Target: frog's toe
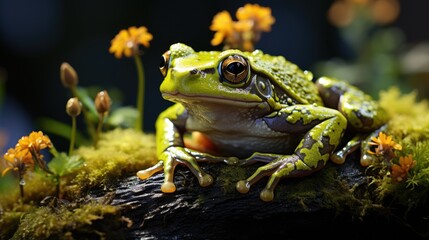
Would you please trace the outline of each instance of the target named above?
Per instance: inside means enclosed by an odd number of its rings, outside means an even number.
[[[213,182],[214,181],[212,176],[208,174],[204,173],[200,175],[202,175],[202,176],[198,178],[200,186],[205,187],[211,185]]]
[[[359,134],[358,134],[349,141],[343,148],[336,152],[332,154],[330,158],[332,162],[336,163],[337,164],[343,164],[345,161],[348,155],[352,153],[358,149],[359,148],[363,138],[363,135]]]
[[[137,177],[138,177],[143,180],[148,178],[152,176],[154,174],[162,170],[163,168],[163,161],[159,161],[158,163],[151,167],[144,170],[141,170],[137,172]]]
[[[224,162],[229,165],[237,165],[241,162],[240,161],[237,157],[229,157],[225,159]]]
[[[366,167],[368,167],[371,163],[372,165],[373,159],[374,161],[373,156],[372,156],[367,153],[363,153],[361,157],[360,162],[361,166]]]
[[[236,186],[236,190],[239,192],[244,194],[249,192],[250,186],[249,182],[245,180],[240,180],[242,181],[237,182]]]
[[[272,201],[274,197],[274,193],[273,190],[265,188],[265,189],[261,191],[260,195],[260,199],[266,202],[268,202]]]
[[[169,181],[167,181],[163,183],[161,187],[161,191],[164,193],[172,193],[176,191],[176,187],[174,183]]]

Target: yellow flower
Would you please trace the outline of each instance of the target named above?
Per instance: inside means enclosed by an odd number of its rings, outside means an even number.
[[[126,30],[122,30],[116,35],[114,39],[111,40],[111,45],[109,49],[109,52],[114,54],[116,58],[121,58],[123,54],[127,57],[131,57],[139,54],[139,44],[149,48],[149,43],[153,38],[152,34],[149,33],[146,27],[138,27],[132,26]]]
[[[409,156],[401,157],[399,159],[399,164],[393,164],[391,167],[391,175],[390,175],[393,182],[400,182],[406,179],[408,173],[414,166],[416,162],[416,161],[412,159],[412,155],[407,155]]]
[[[30,153],[29,152],[17,151],[15,149],[11,148],[4,155],[4,160],[6,160],[6,164],[8,165],[2,172],[2,176],[3,176],[8,172],[11,170],[16,171],[17,171],[22,175],[23,175],[28,167],[32,167],[34,166],[34,162],[32,157]]]
[[[247,4],[243,7],[241,7],[236,11],[236,16],[239,21],[249,21],[253,23],[253,29],[256,31],[260,31],[267,32],[271,31],[271,25],[275,23],[275,19],[271,14],[271,8],[267,7],[261,7],[260,5],[256,4]]]
[[[271,30],[271,26],[275,21],[274,17],[271,16],[271,9],[267,7],[262,7],[257,4],[246,4],[245,6],[238,9],[236,13],[237,21],[233,21],[230,14],[226,11],[219,12],[213,19],[210,29],[211,30],[216,32],[210,43],[215,46],[224,42],[224,49],[237,48],[246,51],[251,51],[254,49],[254,45],[260,38],[261,32],[267,32]]]
[[[211,44],[215,46],[218,45],[223,42],[223,40],[232,34],[234,29],[233,26],[233,21],[230,15],[227,11],[223,11],[218,13],[214,16],[210,29],[211,30],[216,32],[213,39],[211,40]]]
[[[375,152],[368,150],[368,153],[376,155],[381,155],[390,156],[394,155],[392,150],[402,150],[402,146],[394,141],[392,140],[392,136],[388,136],[382,132],[381,131],[376,139],[376,137],[372,137],[371,139],[372,141],[368,143],[369,145],[376,146]]]
[[[390,23],[394,21],[399,15],[400,9],[399,0],[336,0],[331,6],[328,11],[328,18],[332,24],[338,27],[344,27],[350,25],[353,20],[358,16],[365,18],[377,24],[382,25]]]
[[[33,131],[27,136],[22,137],[17,143],[15,148],[16,152],[23,152],[23,154],[27,154],[27,152],[40,154],[40,150],[47,148],[51,148],[53,146],[49,138],[50,137],[45,136],[42,131],[38,131],[38,132]]]

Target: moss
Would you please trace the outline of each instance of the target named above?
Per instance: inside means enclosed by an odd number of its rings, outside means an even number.
[[[28,212],[32,211],[36,208],[34,205],[30,204],[15,203],[10,209],[1,209],[0,207],[0,239],[10,239],[19,227],[22,217]]]
[[[293,184],[278,185],[278,198],[286,198],[288,202],[297,202],[301,205],[303,210],[307,210],[312,207],[311,204],[316,204],[320,207],[328,209],[335,209],[338,211],[342,211],[347,206],[355,203],[355,199],[348,186],[348,185],[338,178],[336,166],[327,166],[319,172],[311,176],[305,178],[301,178]]]
[[[69,208],[69,206],[64,206],[57,208],[41,207],[27,213],[22,218],[20,224],[12,239],[94,239],[104,239],[108,238],[115,239],[122,239],[121,235],[118,230],[122,224],[120,212],[117,208],[109,205],[104,205],[96,203],[90,203],[74,208]]]
[[[24,189],[24,203],[39,202],[47,196],[53,196],[55,193],[55,184],[52,178],[44,172],[38,171],[33,172],[28,172],[24,177],[25,182]],[[10,176],[4,178],[0,178],[0,181],[4,181],[5,185],[7,182],[8,186],[1,189],[0,200],[0,205],[3,209],[8,210],[12,209],[20,199],[19,181],[10,174]]]
[[[0,238],[1,240],[6,239],[10,239],[13,235],[19,226],[20,221],[21,217],[25,214],[22,212],[17,212],[14,211],[10,212],[4,212],[0,218]]]
[[[218,181],[222,186],[225,194],[226,193],[235,193],[236,191],[236,185],[237,181],[245,179],[249,176],[246,172],[246,169],[242,167],[234,166],[226,166],[222,168],[221,169],[219,174],[217,177],[216,181]]]
[[[415,144],[416,143],[423,140],[429,139],[429,103],[426,101],[417,101],[417,92],[413,92],[406,94],[402,94],[398,88],[393,87],[388,90],[380,93],[380,104],[387,112],[390,117],[390,121],[388,123],[388,132],[403,143]]]
[[[97,186],[105,185],[110,182],[125,176],[134,175],[137,171],[154,165],[157,161],[156,153],[155,138],[153,134],[146,134],[130,129],[122,129],[118,128],[101,135],[97,149],[91,146],[87,146],[81,147],[74,152],[85,159],[84,167],[78,170],[76,175],[72,176],[70,180],[71,184],[64,189],[72,196],[80,195],[82,191]]]
[[[411,154],[416,162],[414,168],[410,171],[406,180],[399,183],[393,183],[388,175],[372,181],[377,185],[377,197],[381,202],[387,198],[397,204],[412,208],[425,205],[429,187],[429,102],[425,100],[418,101],[416,92],[411,92],[407,94],[402,94],[398,88],[393,87],[388,90],[380,93],[380,105],[385,108],[390,117],[387,127],[386,133],[392,136],[394,140],[402,146],[403,150],[397,153],[398,157]]]

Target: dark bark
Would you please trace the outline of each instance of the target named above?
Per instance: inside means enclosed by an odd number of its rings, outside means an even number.
[[[223,164],[200,164],[203,168],[215,178],[214,185],[207,187],[200,187],[194,176],[184,167],[177,167],[175,181],[178,190],[172,194],[164,194],[159,190],[164,178],[162,173],[154,175],[150,179],[143,181],[133,176],[120,181],[115,189],[115,196],[111,204],[122,207],[124,216],[132,220],[133,226],[127,230],[127,239],[300,239],[316,238],[369,239],[389,236],[402,237],[421,237],[415,233],[398,218],[392,217],[384,207],[378,207],[369,203],[367,179],[363,170],[356,160],[349,160],[343,165],[329,164],[319,172],[304,178],[282,180],[276,190],[274,202],[263,202],[258,196],[266,182],[264,178],[252,188],[248,194],[240,194],[235,189],[235,183],[241,178],[240,174],[250,175],[258,165],[242,168],[227,166]],[[365,216],[361,215],[366,208]],[[234,171],[241,173],[235,175]],[[354,186],[354,191],[349,190]]]

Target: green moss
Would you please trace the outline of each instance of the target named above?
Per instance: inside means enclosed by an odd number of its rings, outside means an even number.
[[[4,212],[0,218],[0,238],[1,240],[6,239],[10,239],[13,235],[19,226],[20,221],[21,217],[25,214],[22,212],[18,212],[12,211],[14,212]]]
[[[20,224],[22,217],[28,212],[33,211],[36,207],[31,204],[26,204],[16,203],[9,209],[1,209],[0,207],[0,239],[10,239],[14,234],[18,228]]]
[[[74,152],[83,157],[85,161],[84,167],[78,170],[76,175],[71,176],[70,185],[64,187],[68,194],[72,196],[80,195],[82,191],[92,187],[106,185],[111,181],[115,181],[126,176],[134,175],[137,171],[154,165],[157,161],[155,146],[155,138],[153,134],[146,134],[130,129],[121,129],[119,128],[102,134],[96,150],[91,146],[81,147]]]
[[[349,186],[338,177],[336,166],[327,166],[319,172],[311,176],[300,179],[293,184],[278,185],[278,198],[286,198],[288,202],[297,202],[301,205],[303,210],[306,210],[310,207],[309,204],[318,204],[318,207],[340,211],[344,210],[346,207],[351,206],[358,207],[356,199],[349,187]]]
[[[388,90],[380,93],[380,104],[387,112],[390,117],[390,121],[388,123],[388,133],[394,136],[394,138],[402,143],[414,144],[423,140],[429,139],[429,103],[426,101],[417,101],[417,92],[412,92],[408,94],[402,94],[398,88],[393,87]]]
[[[380,105],[385,108],[390,117],[390,121],[388,122],[386,134],[390,135],[394,140],[402,146],[402,151],[397,151],[398,156],[405,156],[411,154],[416,163],[409,173],[406,180],[399,183],[393,183],[388,175],[376,178],[372,181],[377,187],[377,198],[381,201],[388,198],[396,204],[402,205],[411,208],[420,206],[426,203],[429,186],[429,102],[425,100],[419,101],[417,98],[417,93],[413,92],[406,94],[401,93],[398,88],[393,87],[386,91],[380,93]]]
[[[240,180],[247,179],[248,175],[245,168],[236,166],[226,166],[222,168],[221,169],[219,174],[217,177],[216,181],[218,181],[222,186],[225,194],[226,193],[231,193],[236,192],[236,183]]]
[[[42,171],[38,171],[32,172],[28,171],[24,178],[25,182],[24,189],[24,203],[39,202],[47,196],[53,196],[55,193],[55,184],[51,176]],[[20,199],[19,180],[11,174],[8,176],[0,179],[0,181],[3,181],[9,185],[1,189],[0,200],[0,205],[3,209],[8,210],[12,209]]]
[[[122,238],[118,230],[121,225],[121,220],[120,211],[115,207],[108,205],[104,205],[96,203],[89,203],[76,208],[71,208],[64,206],[58,208],[42,207],[33,210],[23,215],[19,226],[12,239],[93,239],[102,239],[108,237],[112,239],[120,239]]]

